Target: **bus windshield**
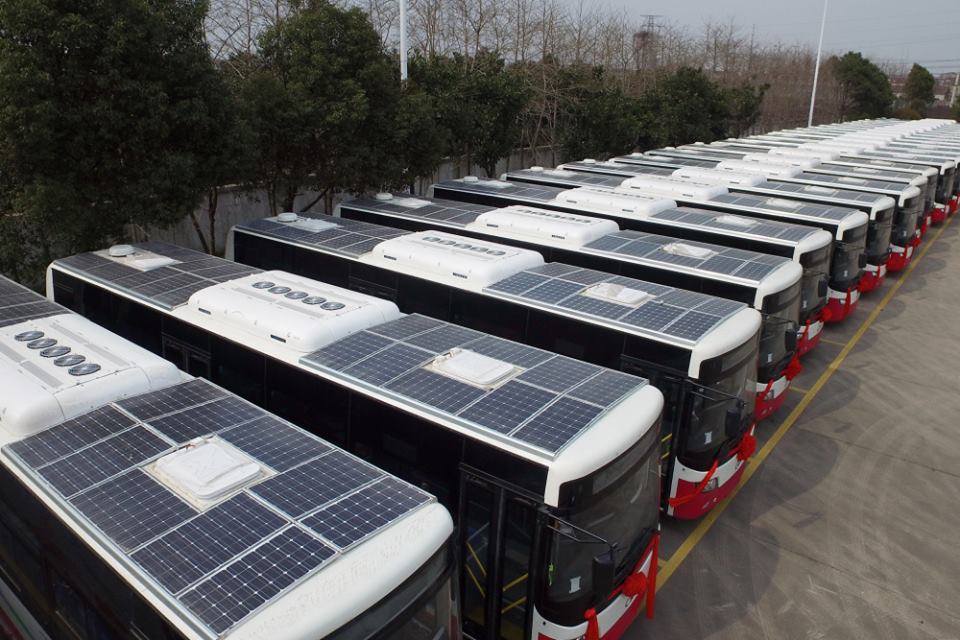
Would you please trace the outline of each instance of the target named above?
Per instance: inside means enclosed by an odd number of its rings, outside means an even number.
[[[794,285],[776,294],[766,296],[762,310],[764,315],[761,330],[758,370],[758,378],[764,382],[779,374],[787,358],[792,356],[791,350],[795,347],[795,339],[799,314],[801,282]],[[730,395],[738,395],[735,390]]]
[[[548,554],[545,587],[540,598],[540,609],[562,617],[556,621],[563,624],[580,624],[584,610],[606,600],[607,593],[595,594],[592,583],[592,566],[594,557],[609,550],[600,538],[614,546],[617,583],[632,573],[657,529],[660,497],[659,438],[660,429],[658,424],[626,453],[616,460],[587,478],[575,483],[569,509],[562,511],[566,521],[596,537],[592,538],[556,521],[548,522],[547,539]]]
[[[844,240],[834,244],[833,260],[831,266],[831,284],[836,288],[846,288],[850,282],[854,287],[859,278],[861,269],[860,260],[865,251],[866,239],[866,227],[861,232],[857,233],[846,232]]]
[[[692,406],[687,427],[678,452],[679,459],[687,466],[705,469],[709,467],[725,447],[729,450],[749,427],[753,419],[754,401],[756,392],[758,340],[754,339],[731,352],[711,359],[702,365],[700,378],[707,386],[695,386],[691,395]]]
[[[800,320],[804,322],[823,307],[826,301],[828,264],[829,260],[829,246],[802,254],[800,261],[804,271],[801,281]]]
[[[867,239],[866,250],[866,254],[870,259],[878,262],[882,262],[888,254],[889,250],[890,239],[893,222],[893,214],[892,210],[885,210],[878,213],[874,222],[869,225]]]
[[[437,553],[415,574],[390,594],[353,621],[326,637],[330,640],[456,640],[459,636],[459,611],[457,599],[456,573],[453,569],[452,547],[447,545]]]

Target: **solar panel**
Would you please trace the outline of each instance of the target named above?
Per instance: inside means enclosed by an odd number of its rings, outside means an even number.
[[[113,407],[107,406],[93,411],[81,417],[64,422],[50,429],[41,432],[31,438],[12,443],[9,448],[28,464],[33,467],[39,467],[68,455],[75,451],[128,428],[136,422]]]
[[[265,415],[263,411],[236,397],[231,396],[184,410],[167,416],[149,420],[149,425],[175,442],[182,442],[221,431],[234,426]]]
[[[306,223],[301,227],[295,226],[302,223],[285,223],[274,220],[261,220],[237,225],[237,229],[310,246],[346,256],[356,257],[367,253],[383,240],[408,234],[409,232],[402,230],[345,218],[326,216],[306,219]],[[335,228],[318,231],[310,224],[316,221],[337,226]]]
[[[425,503],[430,499],[429,495],[405,483],[400,482],[392,478],[386,477],[333,504],[323,508],[303,520],[303,524],[340,549],[345,549],[364,539],[404,513]]]
[[[426,409],[453,423],[489,434],[493,433],[526,447],[532,446],[547,454],[555,454],[590,424],[585,422],[578,430],[568,426],[562,434],[534,441],[515,438],[511,435],[537,414],[565,396],[565,392],[606,371],[599,367],[439,321],[412,316],[369,328],[367,335],[379,340],[369,348],[358,348],[358,334],[345,338],[301,359],[302,363],[347,381],[361,380],[377,388],[385,395],[422,410]],[[493,384],[484,386],[441,373],[435,366],[435,357],[449,353],[453,349],[472,351],[518,367]],[[627,388],[619,394],[596,394],[600,398],[609,398],[609,403],[597,405],[601,412],[621,399]],[[646,383],[641,379],[621,374],[636,387]],[[551,448],[541,447],[541,442],[551,442]],[[591,403],[589,396],[580,399]]]
[[[209,401],[226,397],[226,392],[203,379],[198,378],[177,386],[147,394],[119,401],[115,403],[126,412],[141,420],[147,420],[198,405]],[[108,407],[106,410],[114,411]]]
[[[555,393],[541,389],[516,381],[511,381],[485,396],[463,411],[462,416],[468,420],[502,434],[508,434],[546,406],[556,397]]]
[[[372,466],[362,463],[341,451],[337,450],[326,455],[298,466],[282,474],[269,478],[252,488],[251,492],[284,512],[293,518],[299,518],[318,506],[326,504],[374,479],[382,476],[383,472]]]
[[[573,435],[579,433],[587,425],[592,422],[601,411],[601,408],[570,398],[561,398],[529,422],[514,433],[514,437],[546,449],[552,449]]]
[[[181,524],[196,514],[195,510],[140,469],[134,468],[74,497],[71,502],[75,508],[122,549],[128,553],[152,539]]]
[[[285,423],[270,415],[241,424],[222,432],[218,435],[245,453],[257,459],[278,472],[284,472],[306,461],[326,453],[331,447],[318,439],[299,430],[292,429]]]
[[[775,211],[795,215],[804,216],[814,219],[832,221],[840,221],[856,212],[855,209],[825,205],[801,204],[796,201],[786,201],[782,204],[775,202],[771,202],[771,198],[753,195],[740,192],[732,192],[715,196],[709,201],[722,204],[748,208],[756,210]]]
[[[244,555],[183,594],[181,601],[216,633],[221,634],[266,602],[270,601],[327,562],[335,555],[335,550],[296,527],[290,527]]]
[[[357,211],[376,214],[384,214],[401,218],[432,223],[442,222],[446,226],[465,228],[484,212],[492,210],[492,207],[467,203],[459,203],[452,201],[434,201],[420,200],[396,194],[391,200],[381,200],[362,198],[344,203],[341,207],[341,214],[345,211]]]
[[[148,251],[178,262],[150,269],[142,270],[128,264],[122,264],[93,253],[81,254],[58,260],[54,263],[64,270],[119,290],[166,309],[171,310],[186,303],[193,294],[205,288],[260,271],[259,269],[238,264],[202,253],[160,242],[148,242],[135,245],[137,251]]]
[[[565,357],[558,356],[528,370],[517,379],[556,392],[563,392],[598,374],[597,369],[591,365]]]
[[[568,393],[570,397],[577,398],[602,407],[613,405],[624,396],[638,387],[641,383],[636,377],[613,371],[603,371],[599,374],[591,378]]]
[[[726,311],[721,314],[702,314],[713,320],[700,319],[696,322],[656,326],[661,319],[666,319],[674,313],[666,309],[653,311],[644,308],[670,303],[682,309],[683,314],[690,314],[692,310],[717,298],[703,294],[681,290],[658,284],[586,269],[578,269],[553,278],[548,286],[545,282],[536,288],[524,286],[530,282],[525,276],[537,276],[530,271],[521,272],[485,289],[490,294],[526,301],[590,319],[601,319],[618,324],[631,332],[639,330],[656,333],[685,341],[696,341],[725,319],[746,305],[737,302],[719,307]],[[639,307],[588,294],[587,288],[598,283],[610,283],[645,293],[656,298],[641,303]],[[541,289],[554,294],[549,296],[536,294]],[[757,268],[772,269],[768,264],[758,264]],[[560,293],[569,293],[566,297],[560,297]],[[506,282],[509,286],[499,286]]]
[[[221,634],[358,541],[366,538],[434,498],[375,468],[205,382],[196,380],[108,405],[4,448],[5,453],[46,492],[102,540],[111,542],[129,558],[131,567],[163,589],[174,605],[186,608],[209,627],[211,638]],[[185,500],[154,476],[151,463],[161,454],[186,445],[193,432],[218,428],[234,424],[219,434],[221,438],[267,470],[223,500],[203,507]],[[154,425],[169,425],[176,415],[182,418],[177,424],[199,423],[203,426],[184,430],[172,444]],[[301,518],[339,534],[332,545],[308,530]],[[247,406],[262,417],[236,424],[251,414],[241,408]],[[210,418],[214,409],[222,410],[221,419]]]
[[[288,522],[243,492],[201,514],[132,554],[133,559],[171,593],[178,593],[231,559],[243,553],[248,548],[284,527]]]
[[[164,452],[171,448],[171,444],[142,427],[133,427],[82,450],[38,469],[40,475],[56,489],[62,496],[69,498],[86,489]]]
[[[513,275],[486,288],[491,291],[514,294],[520,294],[548,281],[549,277],[525,271]]]
[[[657,331],[663,330],[667,325],[685,312],[683,308],[665,304],[653,305],[647,304],[629,313],[623,318],[623,322],[642,328]]]

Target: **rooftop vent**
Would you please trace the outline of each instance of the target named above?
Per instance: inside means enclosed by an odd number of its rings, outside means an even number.
[[[780,198],[767,198],[764,203],[773,207],[791,209],[796,209],[800,207],[801,203],[791,200]]]
[[[743,228],[750,228],[759,223],[755,220],[740,216],[729,214],[725,214],[716,218],[716,221],[722,224]]]
[[[706,247],[693,245],[682,242],[673,242],[662,247],[665,252],[673,255],[701,259],[706,259],[716,255],[717,252]]]
[[[623,305],[636,307],[655,297],[653,294],[640,290],[613,283],[606,282],[594,285],[584,290],[582,295],[607,301]]]
[[[179,263],[179,261],[169,257],[141,249],[132,245],[115,245],[106,250],[95,252],[99,256],[144,272]]]
[[[226,497],[239,488],[261,477],[265,470],[257,463],[235,448],[216,437],[212,437],[195,440],[186,446],[157,460],[148,469],[167,486],[192,503],[201,507],[207,506]]]
[[[277,221],[283,223],[290,223],[295,222],[299,219],[299,215],[295,213],[291,212],[282,212],[277,217]]]
[[[839,190],[823,186],[813,185],[807,185],[803,187],[803,191],[807,192],[818,193],[826,195],[836,195]]]
[[[122,244],[118,245],[115,245],[109,248],[109,255],[112,257],[126,257],[134,254],[136,250],[132,245],[126,244]]]
[[[509,363],[465,349],[456,348],[435,358],[429,366],[432,370],[454,379],[479,387],[489,389],[501,385],[520,371],[517,367]]]

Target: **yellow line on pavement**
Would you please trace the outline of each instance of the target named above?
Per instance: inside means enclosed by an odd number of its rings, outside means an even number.
[[[683,542],[677,550],[663,565],[658,571],[656,590],[659,591],[711,528],[743,487],[751,478],[822,388],[837,370],[852,350],[884,309],[929,250],[955,218],[950,218],[915,258],[907,269],[872,311],[839,353],[761,449],[747,464],[740,483],[726,499],[706,514],[698,525]]]

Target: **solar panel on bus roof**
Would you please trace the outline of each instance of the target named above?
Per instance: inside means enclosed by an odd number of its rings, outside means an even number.
[[[301,359],[302,363],[347,380],[360,379],[407,403],[445,413],[450,421],[504,436],[518,444],[535,447],[554,455],[590,425],[557,424],[556,428],[567,436],[533,437],[534,429],[516,436],[529,420],[566,395],[565,392],[604,373],[602,368],[439,321],[410,316],[359,333],[329,345]],[[430,368],[436,357],[453,349],[461,349],[486,355],[519,368],[498,386],[478,386],[440,373]],[[645,384],[642,379],[622,374],[614,389],[593,394],[606,402],[597,405],[601,411],[615,404],[629,391]],[[375,380],[361,377],[366,371],[386,371]],[[417,351],[417,356],[399,360],[393,355]],[[553,442],[557,448],[544,449],[541,442]],[[580,397],[586,402],[594,402],[594,396]],[[386,333],[395,337],[387,340]],[[442,339],[428,339],[431,335]]]
[[[714,319],[710,324],[703,320],[694,324],[679,322],[682,316],[675,319],[673,323],[656,329],[648,325],[652,318],[636,312],[637,307],[586,294],[586,287],[598,283],[605,282],[644,292],[657,298],[640,306],[663,304],[662,299],[668,296],[682,296],[684,301],[684,312],[689,313],[700,306],[717,299],[709,295],[683,291],[662,285],[585,269],[578,269],[553,278],[550,283],[558,282],[553,291],[570,291],[569,295],[560,299],[552,298],[547,300],[537,297],[535,292],[546,285],[542,278],[531,279],[532,270],[519,273],[489,287],[484,290],[494,294],[528,301],[589,318],[600,318],[621,324],[630,331],[641,328],[686,341],[696,341],[723,320],[746,305],[732,301],[722,314],[705,314]],[[756,269],[773,269],[770,265],[757,263]],[[693,328],[697,328],[701,331],[697,334]]]
[[[333,558],[349,545],[369,536],[432,499],[429,495],[268,414],[220,432],[220,437],[274,473],[203,511],[189,504],[145,471],[149,463],[165,452],[186,444],[186,439],[171,443],[154,428],[154,416],[193,415],[196,408],[224,407],[223,399],[244,402],[205,382],[196,380],[108,405],[4,448],[13,460],[67,506],[126,554],[137,568],[208,626],[210,639],[219,635]],[[341,536],[328,542],[307,530],[322,519],[305,520],[323,512],[323,526]],[[230,404],[225,420],[206,421],[210,433],[246,414]]]
[[[179,262],[144,271],[113,261],[93,253],[80,254],[57,260],[55,265],[68,271],[120,289],[134,296],[168,309],[172,309],[186,303],[192,295],[198,291],[228,280],[259,272],[259,269],[212,257],[207,254],[159,242],[148,242],[135,245],[138,250],[149,251]]]
[[[791,194],[801,194],[807,196],[823,195],[827,197],[859,203],[870,204],[883,197],[879,194],[860,191],[854,191],[843,187],[842,183],[836,190],[832,187],[828,188],[831,192],[819,194],[815,191],[810,191],[810,185],[806,184],[774,181],[770,181],[761,185],[760,188]],[[816,174],[808,178],[803,178],[814,182],[829,183],[834,182],[819,180],[820,177],[840,177],[824,174]],[[894,189],[898,191],[905,189],[907,185],[901,184]],[[865,183],[863,186],[869,188],[879,188]],[[888,187],[878,187],[884,190]]]
[[[212,575],[182,595],[181,600],[217,634],[221,634],[266,602],[276,597],[327,562],[332,561],[336,550],[297,527],[289,527]]]
[[[0,277],[0,328],[23,322],[59,314],[66,313],[66,309],[48,301],[42,296],[6,278]]]
[[[390,477],[387,477],[367,486],[339,501],[322,508],[303,520],[303,524],[340,549],[345,549],[362,540],[400,515],[423,504],[429,499],[428,495]]]
[[[429,203],[417,205],[411,203],[408,198],[397,196],[390,200],[360,199],[347,202],[344,206],[358,210],[379,213],[386,213],[412,219],[434,222],[439,221],[462,228],[475,221],[480,214],[490,210],[490,207],[468,203],[458,203],[451,201],[445,201],[441,204],[437,202],[420,201]]]
[[[300,228],[291,224],[268,219],[263,219],[237,225],[238,229],[253,231],[263,235],[323,248],[339,254],[355,257],[367,253],[381,241],[410,233],[406,231],[345,218],[335,218],[331,216],[319,216],[310,220],[321,220],[337,226],[333,229],[328,229],[318,232],[307,227]],[[308,231],[305,233],[292,233],[292,229]]]
[[[266,415],[262,410],[234,396],[229,396],[218,400],[190,408],[162,417],[149,420],[149,424],[156,430],[175,442],[182,442],[211,433],[215,433],[259,417]]]
[[[830,206],[826,205],[802,204],[792,200],[790,205],[780,205],[770,202],[768,198],[737,192],[716,195],[712,198],[713,202],[735,205],[758,209],[773,210],[788,213],[797,214],[813,218],[834,221],[842,220],[853,213],[854,209]]]
[[[859,196],[860,201],[868,201],[877,198],[877,195],[850,190],[860,187],[888,191],[899,192],[910,187],[906,183],[871,178],[804,172],[797,175],[797,179],[833,184],[842,193],[842,197],[856,200]]]

